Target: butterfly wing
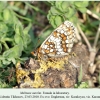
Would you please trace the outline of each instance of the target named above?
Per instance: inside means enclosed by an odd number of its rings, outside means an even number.
[[[63,23],[51,33],[51,35],[44,41],[40,47],[39,53],[43,54],[41,55],[46,55],[50,57],[59,57],[67,55],[70,53],[74,43],[75,36],[76,30],[73,24],[74,23],[68,22],[70,21],[66,21]]]

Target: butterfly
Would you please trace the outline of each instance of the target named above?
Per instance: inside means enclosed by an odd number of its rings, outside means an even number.
[[[68,54],[71,53],[75,38],[76,34],[76,28],[73,24],[73,23],[69,21],[66,21],[64,22],[51,33],[41,45],[38,50],[38,54],[37,54],[39,59],[45,59],[52,58],[50,59],[55,58],[60,58],[66,56],[70,55]]]

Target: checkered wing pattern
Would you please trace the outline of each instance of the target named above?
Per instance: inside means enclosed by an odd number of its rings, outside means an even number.
[[[76,30],[75,26],[70,21],[66,21],[63,23],[51,33],[51,34],[42,44],[39,49],[39,56],[40,58],[45,56],[53,58],[51,57],[55,57],[54,58],[65,56],[69,54],[71,52],[74,42]]]

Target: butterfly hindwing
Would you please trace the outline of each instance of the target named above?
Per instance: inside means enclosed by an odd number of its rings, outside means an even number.
[[[74,43],[75,36],[76,30],[73,24],[74,23],[68,22],[70,21],[66,21],[63,23],[53,31],[49,37],[44,41],[40,47],[39,53],[43,54],[41,55],[46,55],[50,57],[58,57],[68,55],[70,53]]]

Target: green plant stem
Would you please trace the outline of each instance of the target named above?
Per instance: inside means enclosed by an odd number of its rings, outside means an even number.
[[[14,39],[6,38],[5,37],[4,41],[12,42],[13,40]]]
[[[32,8],[37,12],[41,12],[40,13],[45,15],[46,17],[47,14],[45,12],[34,6],[29,4],[30,3],[25,2],[25,4]]]
[[[25,17],[21,16],[14,12],[15,15],[20,18],[26,20],[30,22],[31,22],[33,21]]]
[[[2,43],[6,49],[7,51],[9,48],[5,41],[2,41]]]
[[[43,26],[35,20],[32,21],[32,20],[25,17],[21,16],[14,12],[16,16],[20,18],[28,21],[40,26]]]
[[[28,8],[25,6],[24,10],[23,10],[19,8],[18,9],[18,5],[17,7],[14,5],[10,5],[10,8],[15,11],[19,12],[20,14],[24,16],[25,15],[26,15]],[[20,5],[19,4],[19,6],[20,6]]]

